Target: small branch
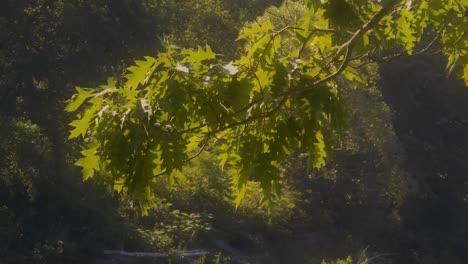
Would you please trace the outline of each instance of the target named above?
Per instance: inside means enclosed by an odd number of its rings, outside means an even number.
[[[425,47],[417,52],[413,53],[413,55],[417,55],[422,54],[428,51],[435,43],[439,38],[441,36],[437,35],[436,35],[430,43]]]
[[[295,28],[290,26],[286,26],[281,29],[273,33],[273,37],[272,39],[276,36],[288,30],[289,29],[293,29]]]
[[[206,147],[209,140],[209,136],[208,135],[205,139],[203,144],[197,152],[197,153],[188,158],[184,160],[184,162],[188,162],[194,159],[200,155]]]
[[[241,125],[247,124],[253,121],[267,117],[269,117],[279,110],[280,110],[288,98],[288,95],[285,95],[279,103],[270,111],[263,114],[258,115],[250,117],[238,122],[236,122],[220,128],[212,132],[213,133],[218,133],[230,128],[232,128]]]
[[[362,36],[378,24],[383,17],[384,17],[393,9],[395,5],[401,2],[403,0],[389,0],[374,16],[357,31],[353,35],[348,42],[343,45],[342,48],[344,48],[344,46],[348,46],[352,48],[362,37]]]
[[[265,113],[258,115],[246,118],[240,121],[223,126],[209,133],[209,135],[215,134],[225,130],[231,128],[241,125],[244,125],[256,120],[268,117],[279,111],[291,94],[309,90],[329,81],[333,79],[344,71],[351,59],[352,51],[353,48],[363,36],[366,33],[378,24],[382,18],[392,11],[395,5],[401,2],[403,0],[390,0],[366,23],[361,28],[355,32],[349,40],[341,46],[334,54],[328,65],[324,67],[326,68],[333,63],[337,61],[340,56],[344,53],[344,57],[338,69],[324,78],[316,81],[310,85],[296,89],[292,89],[284,93],[283,97],[273,109]],[[235,112],[232,116],[235,116],[245,111],[256,104],[262,102],[262,100],[255,100],[245,107]],[[214,123],[207,122],[198,126],[184,130],[178,132],[185,133],[194,131]],[[274,33],[270,41],[271,42],[275,35],[279,34],[294,27],[285,27]],[[188,159],[189,161],[199,155],[204,147],[194,156]],[[166,169],[161,172],[153,177],[157,177],[166,173]],[[329,32],[334,32],[333,30],[321,29],[313,29]]]
[[[167,173],[167,169],[163,169],[160,173],[153,175],[154,176],[147,178],[150,179],[154,179],[159,177]]]
[[[345,56],[338,70],[322,79],[319,80],[305,87],[288,91],[286,94],[288,95],[297,92],[307,91],[336,77],[345,69],[349,62],[352,54],[352,50],[365,33],[366,33],[378,24],[382,18],[386,16],[390,12],[391,12],[395,5],[401,2],[403,0],[390,0],[367,22],[358,30],[357,30],[347,42],[341,45],[339,49],[337,50],[328,64],[321,70],[328,68],[334,62],[345,52]]]
[[[315,27],[309,30],[312,32],[327,33],[337,33],[337,31],[333,29],[323,28],[317,28]],[[287,28],[292,29],[305,31],[305,29],[303,28],[290,26]],[[353,33],[351,32],[350,34],[352,35]],[[349,33],[348,31],[347,33]]]
[[[334,78],[338,75],[345,69],[349,62],[351,57],[351,53],[352,51],[350,46],[346,47],[346,51],[345,56],[339,68],[333,73],[329,75],[323,79],[319,80],[312,84],[312,86],[317,86],[330,80]]]
[[[247,126],[248,125],[244,124],[242,130],[238,133],[230,137],[228,137],[224,138],[228,140],[231,139],[236,138],[242,135],[242,133],[243,135],[245,131]],[[221,140],[220,138],[216,137],[216,136],[214,133],[213,135],[216,139],[217,140]]]
[[[399,53],[388,55],[384,57],[380,58],[372,56],[367,56],[371,59],[378,62],[387,62],[401,57],[406,55],[410,56],[405,52],[400,52],[402,53]],[[412,54],[411,55],[411,56],[415,56],[423,54],[427,52],[436,42],[439,38],[439,35],[437,35],[437,36],[433,38],[431,42],[426,46],[420,50]]]

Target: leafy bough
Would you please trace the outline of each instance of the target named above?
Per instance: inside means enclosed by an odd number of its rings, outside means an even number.
[[[342,130],[345,111],[342,106],[339,89],[340,85],[355,83],[367,85],[361,66],[372,61],[386,60],[389,48],[409,55],[428,51],[435,44],[442,44],[442,50],[449,58],[448,69],[456,63],[464,66],[463,77],[468,81],[468,47],[465,34],[468,24],[464,14],[468,5],[466,0],[455,1],[429,0],[414,1],[391,0],[382,5],[369,1],[306,1],[301,7],[301,17],[285,19],[289,24],[278,26],[265,18],[244,28],[237,40],[245,42],[244,54],[236,61],[224,62],[209,46],[185,50],[170,45],[155,57],[145,57],[130,67],[124,81],[119,84],[111,77],[106,84],[93,89],[77,88],[77,94],[69,101],[66,111],[79,113],[71,125],[70,139],[81,138],[83,144],[82,157],[75,163],[82,168],[85,180],[99,172],[118,192],[124,190],[140,203],[144,211],[154,202],[152,189],[157,178],[165,175],[171,183],[180,176],[183,166],[202,152],[208,146],[216,145],[221,153],[218,158],[224,170],[232,174],[237,196],[237,204],[243,199],[248,181],[258,181],[264,195],[263,204],[270,205],[281,192],[283,181],[281,161],[297,150],[308,155],[310,167],[318,168],[325,165],[332,133]],[[429,26],[436,35],[433,41],[423,49],[417,50],[416,46]],[[355,19],[353,23],[344,22],[336,18],[336,10]]]

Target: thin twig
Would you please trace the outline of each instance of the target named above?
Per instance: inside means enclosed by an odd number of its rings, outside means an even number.
[[[372,56],[369,56],[369,58],[375,61],[380,62],[388,62],[388,61],[402,57],[406,55],[409,56],[415,56],[419,55],[424,54],[432,47],[439,38],[440,36],[438,35],[436,36],[435,36],[429,44],[420,50],[410,55],[409,55],[405,52],[398,53],[385,56],[385,57],[380,58]]]

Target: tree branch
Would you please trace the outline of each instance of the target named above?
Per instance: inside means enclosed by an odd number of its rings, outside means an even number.
[[[345,69],[349,62],[352,54],[352,50],[354,47],[364,35],[366,33],[373,28],[388,14],[393,10],[394,6],[401,2],[403,0],[390,0],[366,23],[358,30],[354,33],[350,39],[342,45],[340,47],[335,53],[330,61],[329,65],[335,61],[345,52],[345,56],[339,68],[333,73],[329,75],[322,79],[315,82],[310,85],[297,89],[290,90],[285,94],[290,94],[298,92],[306,91],[314,88],[321,84],[325,83],[339,75]],[[329,66],[327,65],[325,68]]]
[[[310,85],[296,89],[292,89],[283,93],[283,98],[275,108],[264,114],[251,117],[245,119],[222,127],[212,132],[213,133],[217,133],[236,126],[244,124],[269,116],[279,110],[284,103],[291,94],[309,90],[334,78],[343,72],[351,59],[352,51],[353,47],[356,45],[363,35],[376,26],[380,21],[384,17],[392,11],[395,6],[403,0],[390,0],[366,23],[361,28],[355,32],[349,40],[342,45],[340,47],[334,54],[329,64],[334,62],[345,52],[344,58],[337,70],[324,78],[315,82]],[[260,100],[256,100],[232,114],[232,116],[235,116],[247,110],[254,105],[262,101]],[[212,124],[208,122],[195,127],[179,131],[183,133],[194,131]],[[287,29],[291,29],[291,27],[286,27],[280,30],[282,32]],[[333,32],[333,30],[324,29],[327,32]],[[321,30],[319,29],[313,29],[316,30]]]

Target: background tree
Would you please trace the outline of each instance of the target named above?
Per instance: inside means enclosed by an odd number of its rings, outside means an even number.
[[[67,139],[69,115],[63,112],[67,100],[74,92],[73,84],[79,83],[91,87],[103,82],[106,75],[119,75],[134,57],[155,53],[162,47],[160,43],[166,33],[177,35],[173,26],[180,21],[178,17],[171,17],[160,10],[173,8],[167,3],[158,2],[160,9],[151,8],[152,1],[5,1],[0,11],[0,72],[5,73],[0,83],[0,188],[2,192],[0,199],[2,215],[0,242],[0,261],[16,263],[46,262],[71,263],[75,261],[82,263],[85,258],[94,257],[104,246],[112,248],[130,244],[141,245],[126,215],[119,215],[119,201],[103,184],[101,180],[83,183],[80,171],[73,166],[78,154],[77,145],[70,144]],[[192,14],[207,9],[208,2],[196,8],[188,6],[182,11]],[[263,11],[241,8],[242,11],[251,17]],[[239,27],[243,23],[231,15],[232,23],[228,26]],[[238,31],[225,27],[228,32]]]

